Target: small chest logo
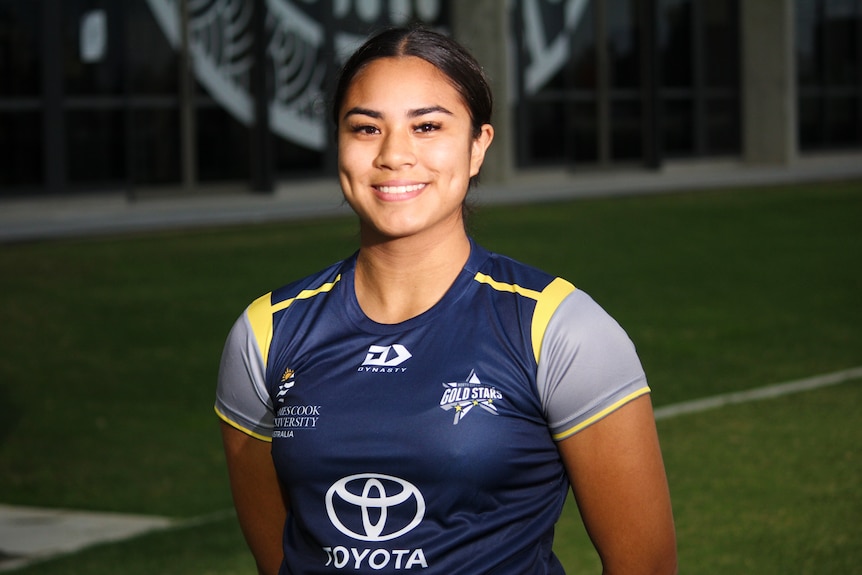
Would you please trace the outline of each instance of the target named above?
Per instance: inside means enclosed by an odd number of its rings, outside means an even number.
[[[358,371],[363,372],[386,373],[402,373],[406,371],[407,367],[398,367],[412,357],[412,355],[403,344],[393,344],[387,346],[371,345],[368,350],[367,354]]]
[[[447,411],[454,410],[454,417],[453,424],[457,424],[475,407],[479,407],[494,415],[498,414],[495,402],[502,399],[502,394],[492,386],[482,384],[474,370],[471,370],[470,374],[464,382],[451,382],[442,384],[445,389],[440,401],[440,407]]]
[[[295,383],[295,371],[287,367],[281,379],[276,396],[278,402],[283,403],[286,395],[290,389],[294,387]]]

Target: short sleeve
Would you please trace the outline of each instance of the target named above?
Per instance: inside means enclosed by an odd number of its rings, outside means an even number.
[[[274,418],[272,403],[265,386],[265,368],[264,361],[251,328],[247,310],[235,323],[229,333],[221,358],[216,395],[215,410],[219,417],[230,425],[254,437],[271,442]]]
[[[632,342],[621,326],[588,295],[580,290],[575,290],[563,300],[549,321],[542,343],[538,364],[537,379],[537,391],[552,435],[558,442],[574,434],[638,397],[650,392],[642,366]]]

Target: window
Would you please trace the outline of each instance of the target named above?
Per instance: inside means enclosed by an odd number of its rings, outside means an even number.
[[[849,148],[862,144],[862,3],[857,0],[796,0],[796,39],[799,133],[799,147],[804,151]]]
[[[2,75],[0,82],[0,194],[10,194],[22,189],[42,185],[43,127],[41,108],[42,72],[40,64],[43,57],[42,50],[41,20],[42,12],[41,2],[32,0],[25,2],[0,2],[0,68]]]
[[[594,0],[587,2],[548,2],[540,0],[523,0],[514,3],[513,23],[518,41],[519,128],[523,134],[517,156],[522,165],[611,163],[645,161],[647,155],[655,153],[668,158],[734,154],[741,153],[738,0],[655,0],[655,13],[648,12],[648,3],[631,0]]]

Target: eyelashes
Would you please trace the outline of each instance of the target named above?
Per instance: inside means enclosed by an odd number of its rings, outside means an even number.
[[[377,126],[369,124],[357,124],[348,126],[349,132],[360,135],[375,135],[381,133],[380,129]],[[436,132],[442,128],[441,124],[437,122],[422,122],[413,126],[412,131],[416,133],[424,134]]]
[[[424,122],[413,128],[415,132],[428,133],[436,131],[441,129],[441,124],[434,122]]]
[[[353,125],[349,126],[350,133],[365,135],[372,135],[380,132],[375,126],[367,125]]]

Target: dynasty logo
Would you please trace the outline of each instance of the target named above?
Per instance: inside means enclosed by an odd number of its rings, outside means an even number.
[[[398,367],[412,357],[412,355],[405,346],[397,343],[387,346],[371,345],[362,364],[358,369],[359,372],[390,373],[402,373],[406,371],[407,367]]]
[[[498,414],[495,402],[502,399],[502,395],[495,387],[482,384],[474,370],[471,370],[470,374],[464,382],[452,382],[443,384],[445,390],[440,401],[440,407],[445,410],[454,410],[454,419],[453,424],[457,425],[473,408],[479,407],[494,415]]]

